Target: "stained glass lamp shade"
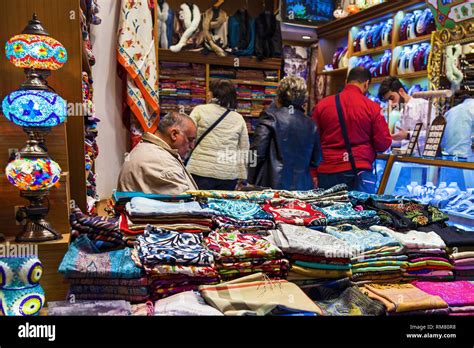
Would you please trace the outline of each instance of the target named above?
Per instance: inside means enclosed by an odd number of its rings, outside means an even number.
[[[13,37],[8,40],[5,47],[7,59],[18,68],[25,68],[45,70],[56,70],[61,68],[67,60],[67,52],[63,45],[58,41],[50,37],[42,35],[21,34]]]
[[[9,181],[20,190],[25,191],[30,191],[47,190],[51,188],[59,181],[61,173],[61,168],[56,162],[48,158],[20,158],[9,163],[6,168],[6,175]]]
[[[6,96],[2,103],[3,113],[8,120],[20,126],[29,127],[54,127],[65,121],[67,114],[67,106],[65,100],[55,93],[49,91],[37,90],[18,90]]]

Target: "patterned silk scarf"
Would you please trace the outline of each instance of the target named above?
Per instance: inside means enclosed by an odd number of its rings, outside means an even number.
[[[158,84],[157,65],[153,35],[153,24],[152,15],[146,1],[122,0],[121,11],[118,33],[118,45],[117,58],[119,63],[127,71],[126,92],[127,104],[139,122],[144,132],[155,133],[159,119],[158,92]]]

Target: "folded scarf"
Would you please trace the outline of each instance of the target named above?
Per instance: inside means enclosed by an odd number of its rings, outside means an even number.
[[[262,236],[254,234],[246,234],[237,232],[227,233],[221,233],[211,232],[208,237],[204,238],[204,242],[209,249],[214,253],[216,260],[227,259],[234,259],[236,260],[248,258],[283,258],[283,253],[279,248],[266,240]]]
[[[448,304],[440,297],[431,295],[410,284],[365,284],[363,287],[363,292],[370,297],[374,299],[381,300],[386,307],[388,312],[406,312],[420,310],[425,310],[443,308],[447,308]]]
[[[172,264],[206,266],[212,266],[214,262],[213,254],[209,250],[204,247],[202,234],[181,233],[162,229],[158,229],[148,225],[146,232],[137,238],[138,243],[136,247],[142,264],[150,267],[156,264]]]
[[[422,290],[427,293],[438,296],[448,303],[450,307],[467,306],[474,306],[474,283],[467,281],[441,282],[435,282],[415,281],[413,284],[418,288]]]
[[[317,263],[313,262],[301,261],[295,261],[294,264],[298,266],[315,269],[339,270],[348,270],[352,269],[350,264],[342,265],[336,265]]]
[[[327,270],[315,269],[307,268],[296,265],[292,265],[289,273],[296,273],[307,277],[313,279],[329,279],[346,278],[352,276],[351,270]]]

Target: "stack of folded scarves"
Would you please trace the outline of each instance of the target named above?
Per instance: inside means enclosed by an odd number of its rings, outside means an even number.
[[[199,203],[194,201],[190,202],[164,202],[152,199],[139,197],[133,197],[130,202],[126,203],[126,213],[121,216],[121,230],[126,234],[133,236],[143,233],[145,227],[149,224],[155,227],[189,233],[195,233],[210,232],[212,224],[212,211],[201,207]]]
[[[358,211],[354,209],[351,203],[339,203],[331,206],[323,207],[318,208],[326,215],[327,219],[328,225],[335,226],[345,224],[350,224],[355,225],[361,228],[367,228],[371,226],[376,225],[380,222],[380,219],[375,211],[371,210],[362,210]]]
[[[70,288],[69,293],[79,300],[123,300],[133,302],[143,302],[149,297],[148,284],[148,280],[144,275],[143,270],[134,263],[131,254],[132,249],[127,248],[105,252],[100,252],[89,238],[85,235],[81,235],[72,242],[59,267],[59,272],[65,276],[70,284]]]
[[[140,266],[144,268],[150,283],[150,288],[151,298],[155,300],[185,291],[197,290],[198,286],[204,284],[214,284],[219,282],[219,278],[214,265],[214,259],[212,253],[204,247],[202,234],[198,233],[183,233],[157,228],[149,225],[143,234],[138,237],[136,246],[133,252],[133,260]]]
[[[407,283],[397,284],[399,283],[375,284],[363,284],[360,289],[363,293],[372,299],[378,301],[383,304],[388,315],[446,315],[449,313],[448,304],[439,296],[429,294],[423,291],[411,284]]]
[[[348,201],[348,189],[347,185],[343,184],[339,184],[329,189],[317,189],[305,191],[269,190],[263,192],[275,192],[275,198],[279,197],[284,198],[291,199],[295,199],[306,202],[310,202],[314,205],[320,206],[324,206],[331,205],[335,203],[342,203]]]
[[[359,290],[359,288],[352,283],[348,277],[342,279],[325,281],[320,283],[307,285],[300,285],[300,288],[323,310],[323,315],[330,316],[377,316],[385,314],[385,308],[381,303],[370,298]]]
[[[189,194],[172,195],[162,194],[149,194],[141,192],[123,192],[114,190],[112,195],[112,199],[114,203],[115,209],[117,214],[124,212],[125,210],[126,203],[130,202],[132,198],[137,197],[152,199],[160,201],[169,202],[185,202],[193,200],[193,196]]]
[[[416,281],[412,284],[418,288],[429,294],[441,297],[449,306],[449,315],[454,316],[474,316],[474,283],[469,281],[434,282],[422,281]]]
[[[276,222],[301,226],[306,226],[312,229],[323,231],[325,230],[327,223],[326,215],[319,210],[316,209],[309,203],[297,200],[290,200],[283,198],[277,199],[269,200],[262,206],[265,211],[271,214]]]
[[[125,240],[123,235],[119,229],[118,219],[110,217],[97,216],[93,217],[83,214],[79,208],[73,208],[70,215],[71,235],[71,241],[83,234],[85,234],[95,245],[99,250],[104,251],[123,248],[125,245]]]
[[[435,226],[428,226],[421,229],[425,232],[430,230],[439,235],[446,245],[453,268],[453,272],[456,280],[474,280],[474,232],[470,231],[466,231],[452,226],[446,227]]]
[[[304,227],[286,224],[278,224],[278,230],[272,230],[270,235],[266,239],[280,248],[291,262],[291,266],[288,279],[298,284],[304,284],[313,283],[325,279],[338,279],[352,276],[350,258],[354,254],[354,249],[346,242],[331,235]]]
[[[326,233],[345,241],[354,248],[355,253],[351,259],[352,267],[352,280],[357,283],[368,282],[393,282],[401,279],[403,262],[409,257],[400,254],[401,247],[398,241],[387,234],[386,233],[361,229],[356,226],[346,224],[335,227],[331,226],[327,228]]]
[[[370,228],[373,231],[386,233],[398,241],[403,247],[403,254],[409,257],[403,264],[403,277],[407,279],[421,279],[438,280],[453,279],[452,266],[445,250],[446,245],[442,239],[435,232],[424,232],[416,231],[398,232],[382,226],[374,226]]]
[[[283,254],[280,249],[257,234],[234,232],[229,233],[217,231],[211,233],[204,240],[207,248],[213,252],[216,262],[216,267],[222,280],[229,280],[256,273],[262,273],[273,279],[286,278],[288,271],[288,261],[283,258]]]
[[[213,211],[213,217],[214,227],[221,228],[228,231],[237,230],[244,232],[252,232],[265,231],[275,227],[273,220],[272,215],[266,212],[255,202],[247,200],[239,200],[208,198],[207,201],[207,207]]]

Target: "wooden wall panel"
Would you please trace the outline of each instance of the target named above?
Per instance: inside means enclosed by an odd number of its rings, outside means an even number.
[[[258,16],[264,9],[274,11],[275,2],[272,0],[227,0],[221,7],[228,15],[232,15],[239,9],[247,7],[248,11],[254,17]],[[196,4],[202,12],[210,8],[215,2],[210,0],[194,0],[190,3]],[[180,5],[186,1],[182,0],[167,0],[173,10],[179,11]]]
[[[0,98],[3,99],[8,94],[17,89],[25,77],[23,70],[14,67],[5,57],[4,44],[9,38],[21,32],[35,13],[50,35],[62,43],[68,52],[68,60],[62,68],[52,73],[48,80],[50,86],[69,103],[82,103],[82,60],[79,0],[0,0],[0,66]],[[20,227],[15,224],[13,207],[27,205],[28,201],[21,198],[18,190],[7,181],[4,174],[4,169],[8,161],[8,148],[22,148],[25,144],[27,137],[20,127],[11,123],[0,115],[0,222],[2,226],[2,232],[9,236],[15,235]],[[66,130],[72,124],[82,120],[81,115],[70,115],[68,124],[55,127],[46,139],[46,144],[52,158],[59,163],[64,173],[70,172],[70,164],[84,162],[84,144],[76,145],[75,149],[79,157],[71,156],[68,152],[68,143]],[[69,193],[68,176],[64,175],[62,179],[62,186],[51,189],[51,210],[48,219],[56,230],[62,233],[69,233],[68,212],[70,194]],[[83,134],[83,129],[77,129],[69,133]],[[84,170],[81,175],[84,179]],[[85,200],[85,189],[83,193]]]

